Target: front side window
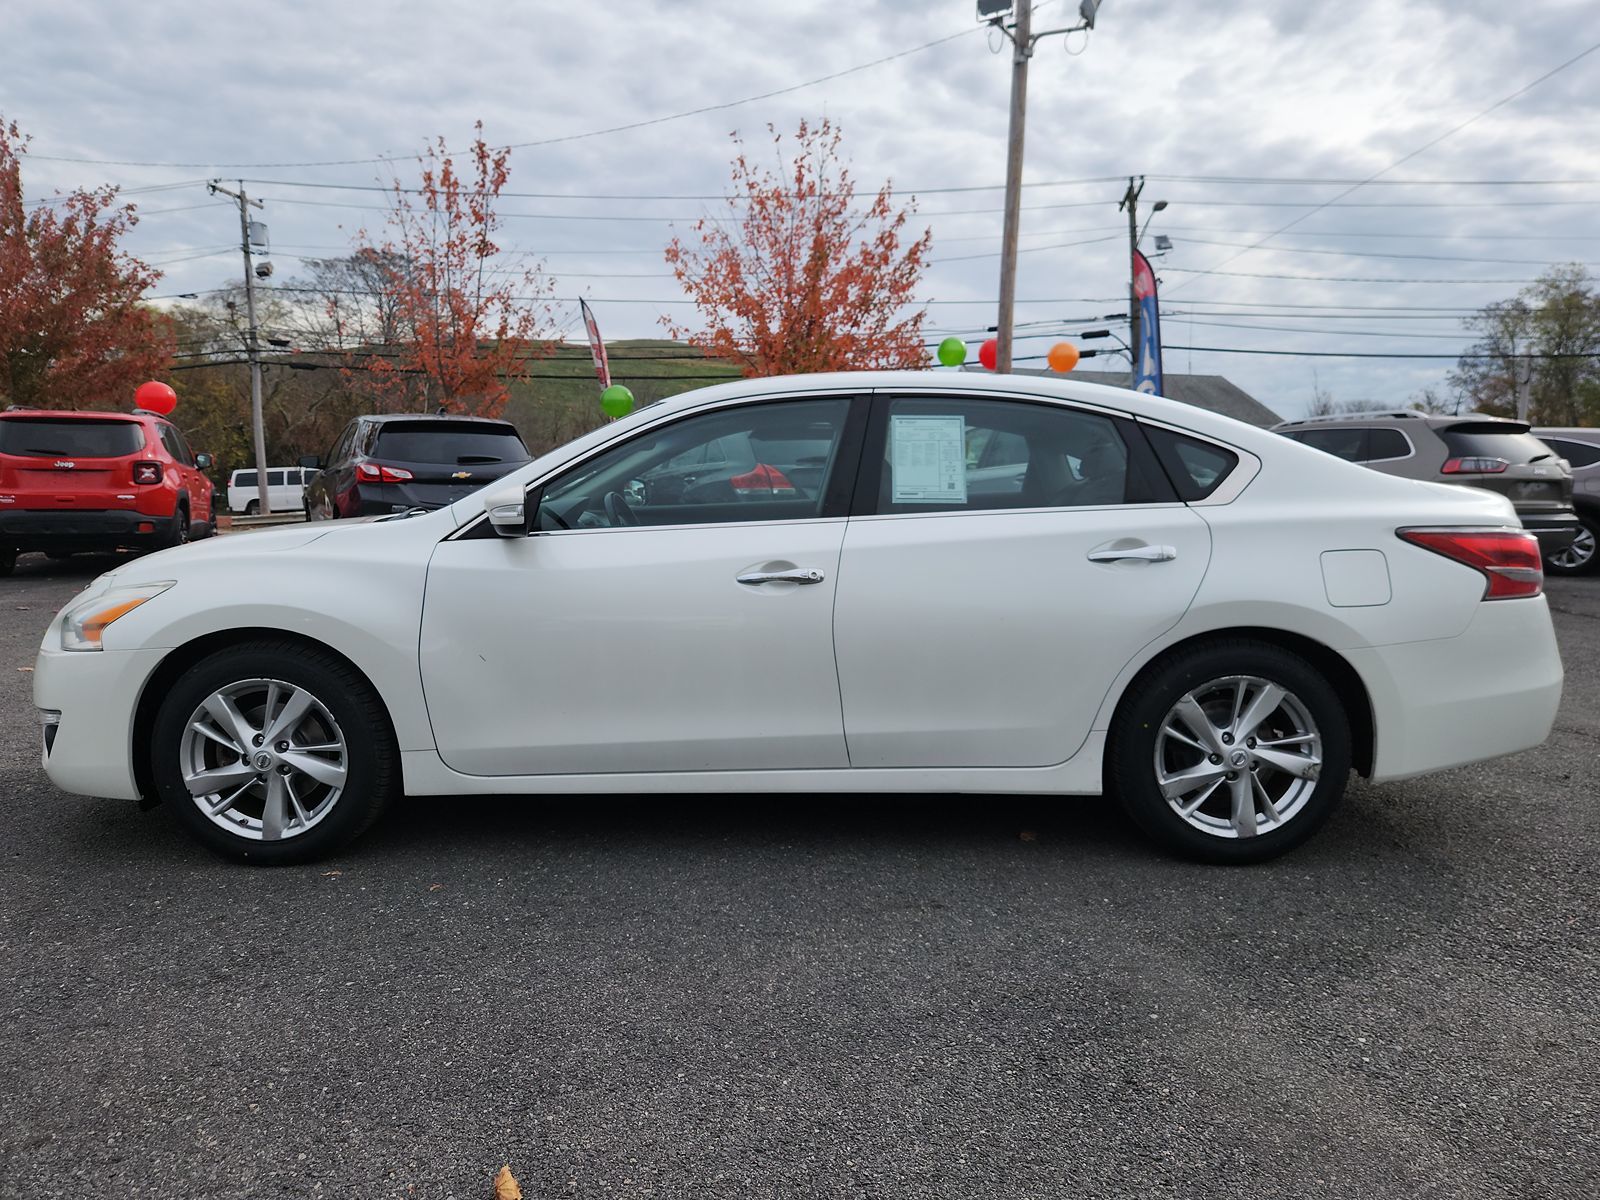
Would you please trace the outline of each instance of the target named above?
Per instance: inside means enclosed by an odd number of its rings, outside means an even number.
[[[644,525],[653,526],[815,518],[826,514],[831,487],[841,482],[835,471],[850,408],[848,398],[759,403],[692,416],[629,440],[570,469],[545,486],[538,512],[539,531]]]
[[[1146,456],[1133,454],[1116,421],[1105,416],[1052,405],[976,398],[896,398],[890,403],[884,432],[877,512],[894,513],[1095,506],[1145,502],[1157,497]]]

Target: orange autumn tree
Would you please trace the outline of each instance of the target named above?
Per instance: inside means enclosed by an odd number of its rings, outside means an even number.
[[[727,220],[700,219],[693,227],[695,246],[674,237],[664,255],[701,317],[703,328],[691,331],[668,317],[662,320],[671,333],[711,355],[739,364],[747,376],[854,369],[914,368],[927,362],[922,329],[927,312],[912,300],[927,263],[932,231],[906,241],[916,202],[896,210],[887,182],[863,208],[856,208],[856,184],[840,158],[841,131],[826,119],[816,126],[800,122],[791,161],[782,162],[783,137],[768,127],[781,160],[778,171],[752,164],[737,134]]]
[[[140,301],[143,294],[161,274],[117,247],[138,220],[132,204],[119,204],[115,187],[78,191],[40,202],[25,203],[21,181],[21,160],[30,142],[15,122],[0,121],[0,402],[35,407],[108,407],[128,404],[138,383],[162,372],[170,363],[174,345],[167,319]]]
[[[509,397],[507,382],[526,376],[530,363],[547,352],[551,283],[537,265],[521,269],[499,266],[497,199],[509,177],[509,149],[488,147],[476,124],[469,177],[463,177],[442,137],[422,154],[420,185],[412,189],[394,178],[388,222],[391,237],[374,246],[363,231],[357,235],[356,256],[374,268],[379,307],[387,311],[392,343],[356,346],[345,351],[346,377],[388,409],[427,408],[497,417]]]

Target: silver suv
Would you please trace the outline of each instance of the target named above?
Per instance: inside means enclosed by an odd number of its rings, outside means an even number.
[[[1583,528],[1568,548],[1551,555],[1550,566],[1559,574],[1582,574],[1595,570],[1600,563],[1600,484],[1600,428],[1535,428],[1535,435],[1569,463],[1573,474],[1573,504]]]
[[[1273,429],[1285,436],[1381,472],[1426,481],[1476,487],[1498,492],[1511,500],[1524,527],[1538,537],[1549,569],[1561,574],[1560,558],[1584,529],[1573,509],[1573,471],[1557,452],[1532,434],[1528,423],[1480,414],[1441,416],[1409,410],[1342,414],[1281,423]]]

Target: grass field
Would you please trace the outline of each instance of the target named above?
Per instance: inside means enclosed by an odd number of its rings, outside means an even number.
[[[519,428],[531,451],[536,455],[600,426],[606,419],[599,402],[600,387],[586,344],[569,342],[533,367],[533,378],[512,385],[512,396],[503,414]],[[741,377],[737,368],[708,358],[679,342],[657,339],[632,339],[607,342],[612,380],[630,387],[638,406],[694,388]]]

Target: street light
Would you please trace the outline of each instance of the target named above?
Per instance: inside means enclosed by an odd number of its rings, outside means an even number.
[[[1156,200],[1153,205],[1149,216],[1147,216],[1143,226],[1137,235],[1136,246],[1141,243],[1144,235],[1148,230],[1150,222],[1155,214],[1165,210],[1168,206],[1168,202],[1164,200]]]

